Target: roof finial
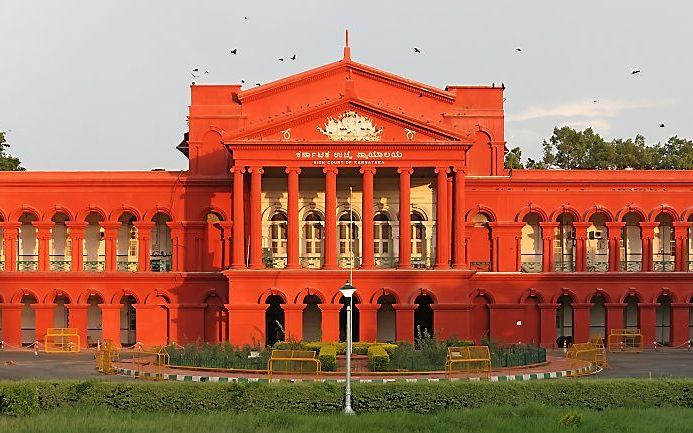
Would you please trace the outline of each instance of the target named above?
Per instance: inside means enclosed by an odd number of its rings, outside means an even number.
[[[349,32],[347,28],[345,31],[345,43],[343,59],[345,60],[349,60],[351,59],[350,55],[349,38]]]

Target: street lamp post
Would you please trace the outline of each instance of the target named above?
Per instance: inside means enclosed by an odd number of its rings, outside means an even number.
[[[356,290],[348,280],[345,285],[339,289],[342,294],[347,300],[347,327],[346,334],[347,332],[346,361],[346,384],[345,401],[344,414],[351,415],[355,414],[351,406],[351,364],[352,342],[352,303],[353,295]]]

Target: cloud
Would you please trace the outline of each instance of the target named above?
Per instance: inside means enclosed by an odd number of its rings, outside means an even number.
[[[661,103],[657,103],[638,101],[606,100],[600,100],[596,103],[591,100],[582,100],[544,107],[530,107],[516,114],[511,114],[505,117],[508,122],[518,121],[522,121],[545,118],[559,118],[578,119],[590,118],[596,120],[606,117],[614,117],[626,110],[651,107],[657,105],[661,105]]]

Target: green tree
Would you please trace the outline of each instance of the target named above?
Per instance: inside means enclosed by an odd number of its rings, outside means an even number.
[[[5,152],[10,146],[6,141],[4,132],[0,131],[0,171],[23,171],[26,169],[22,167],[19,158],[13,157]]]
[[[522,169],[525,167],[521,161],[522,157],[522,152],[520,147],[513,147],[505,156],[505,167],[511,169]]]

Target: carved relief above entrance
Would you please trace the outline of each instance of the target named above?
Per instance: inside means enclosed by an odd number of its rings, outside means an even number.
[[[376,127],[371,120],[361,115],[354,111],[347,111],[336,119],[329,117],[324,129],[318,126],[317,129],[332,141],[380,141],[383,128]]]

